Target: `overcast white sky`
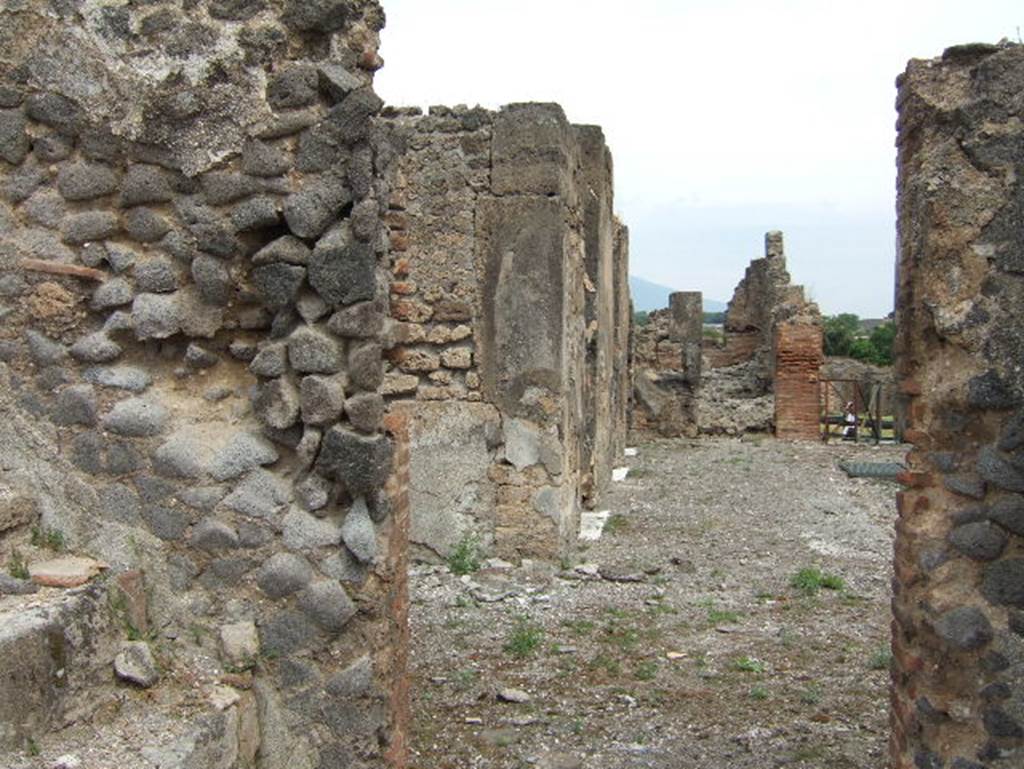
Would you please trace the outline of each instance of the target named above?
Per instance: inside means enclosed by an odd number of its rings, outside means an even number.
[[[829,315],[845,311],[876,318],[892,310],[895,229],[894,79],[909,59],[937,57],[948,44],[1018,38],[1024,23],[1022,0],[861,0],[858,4],[795,0],[382,0],[388,20],[381,40],[385,66],[375,79],[378,93],[392,105],[477,104],[492,108],[515,101],[558,101],[572,122],[601,124],[615,159],[616,210],[631,229],[631,273],[678,289],[703,291],[707,299],[728,300],[749,259],[762,255],[764,230],[784,229],[790,271]]]

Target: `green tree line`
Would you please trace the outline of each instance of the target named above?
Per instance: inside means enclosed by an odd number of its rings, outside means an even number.
[[[893,346],[896,328],[892,322],[887,321],[875,327],[869,334],[865,334],[858,316],[851,313],[843,313],[834,316],[826,317],[824,321],[824,352],[826,356],[835,356],[850,357],[876,365],[887,366],[893,364]]]

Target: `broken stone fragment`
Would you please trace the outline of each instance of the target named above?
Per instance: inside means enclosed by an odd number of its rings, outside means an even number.
[[[368,494],[383,485],[391,469],[392,449],[391,441],[382,435],[362,436],[336,424],[325,433],[316,463],[317,473],[341,482],[354,495]]]
[[[253,401],[253,410],[259,420],[270,427],[280,430],[289,428],[298,421],[300,414],[300,396],[297,388],[287,378],[282,377],[263,383],[257,388]]]
[[[220,632],[221,649],[225,662],[237,669],[245,669],[254,666],[259,655],[259,641],[256,626],[251,620],[223,625]]]
[[[156,661],[147,643],[143,641],[130,641],[122,644],[121,648],[114,660],[114,667],[116,675],[123,680],[144,688],[152,687],[159,679],[159,673]]]
[[[376,258],[372,245],[354,239],[347,221],[334,227],[318,240],[309,262],[309,282],[328,304],[339,305],[373,299],[376,289]]]
[[[295,371],[302,373],[316,373],[329,374],[337,372],[341,366],[341,352],[338,342],[328,334],[316,328],[301,325],[290,336],[288,342],[288,355],[290,364]]]
[[[312,568],[306,559],[296,554],[282,552],[274,555],[261,567],[257,575],[257,584],[266,595],[272,598],[283,598],[302,589],[310,582],[313,574]]]
[[[32,564],[29,567],[30,578],[35,583],[42,586],[71,588],[83,585],[104,570],[109,568],[107,564],[91,558],[76,556],[65,556],[60,558]]]
[[[529,694],[523,690],[512,688],[504,688],[498,691],[497,697],[501,701],[516,704],[528,703],[531,699]]]
[[[327,631],[340,632],[356,612],[356,606],[338,582],[331,580],[323,580],[312,584],[299,594],[298,601],[300,608],[318,625]]]
[[[342,382],[340,378],[311,375],[303,378],[300,387],[300,394],[302,421],[307,424],[318,425],[324,425],[334,423],[341,417],[345,404],[345,395]]]

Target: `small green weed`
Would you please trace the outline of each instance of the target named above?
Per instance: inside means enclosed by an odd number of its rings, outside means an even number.
[[[634,671],[634,675],[637,680],[646,681],[651,681],[656,678],[658,666],[656,662],[652,661],[644,661],[637,664]]]
[[[800,692],[799,698],[802,703],[808,705],[815,705],[819,703],[823,696],[822,688],[816,684],[811,684]]]
[[[749,696],[752,700],[761,701],[767,700],[769,696],[768,690],[762,686],[753,686],[749,692]]]
[[[29,756],[35,757],[40,755],[41,751],[36,740],[30,736],[26,740],[26,751]]]
[[[11,554],[8,561],[7,568],[9,575],[17,579],[26,580],[30,578],[30,576],[27,562],[19,550],[14,549]]]
[[[583,637],[589,635],[596,627],[596,623],[590,620],[582,619],[574,619],[572,620],[563,620],[561,624],[567,628],[573,637]]]
[[[596,670],[604,670],[609,676],[618,677],[621,673],[621,665],[618,660],[606,654],[599,654],[590,662],[590,668]]]
[[[868,661],[868,667],[872,670],[885,670],[889,668],[892,657],[891,652],[887,645],[876,650],[870,657]]]
[[[461,539],[447,559],[447,564],[451,572],[457,575],[466,575],[478,571],[481,567],[478,538],[474,535],[468,534]]]
[[[513,656],[520,658],[532,656],[542,643],[544,632],[542,628],[525,617],[519,617],[510,635],[503,648],[507,652]]]
[[[734,611],[717,609],[712,598],[706,598],[699,603],[707,609],[707,619],[709,624],[715,626],[722,624],[730,624],[735,623],[740,619],[741,614]]]
[[[824,573],[816,567],[807,567],[800,570],[790,578],[790,586],[798,590],[807,596],[814,596],[823,588],[831,590],[842,590],[845,586],[843,579],[836,575]]]
[[[42,547],[57,552],[65,551],[66,545],[64,534],[58,529],[46,527],[33,526],[31,530],[31,544],[35,547]]]
[[[743,656],[735,660],[733,664],[733,668],[738,671],[743,672],[762,673],[766,670],[764,663],[758,659],[747,656]]]
[[[624,532],[629,528],[630,524],[628,518],[621,514],[613,514],[606,522],[604,528],[605,533],[612,535]]]

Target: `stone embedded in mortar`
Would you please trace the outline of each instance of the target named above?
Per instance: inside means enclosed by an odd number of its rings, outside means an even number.
[[[983,612],[973,607],[959,607],[943,613],[934,624],[936,633],[947,643],[959,650],[971,650],[979,648],[989,643],[994,637],[992,625]]]
[[[118,186],[118,177],[113,170],[106,166],[97,164],[80,162],[64,165],[59,171],[57,177],[57,189],[66,200],[73,201],[83,201],[108,195],[114,192]]]
[[[1024,609],[1024,558],[1009,558],[989,564],[985,570],[981,587],[981,592],[989,602],[998,605],[1006,605]]]
[[[51,419],[58,425],[72,425],[76,424],[88,426],[94,425],[97,420],[97,400],[95,391],[91,384],[69,386],[59,392],[55,401]]]
[[[224,522],[211,518],[205,518],[193,527],[189,542],[194,547],[207,551],[214,551],[228,549],[236,549],[239,545],[239,539],[237,531],[232,527]]]
[[[142,243],[154,243],[160,240],[171,231],[171,226],[167,219],[151,209],[141,206],[130,209],[124,213],[123,220],[124,231],[131,238]]]
[[[267,80],[266,98],[269,104],[275,109],[292,109],[309,105],[317,100],[318,75],[315,68],[308,64],[294,63],[283,66]]]
[[[279,454],[272,444],[264,438],[247,431],[240,431],[233,434],[221,448],[214,452],[209,464],[210,475],[216,480],[221,481],[230,480],[262,465],[272,464],[278,460]]]
[[[270,342],[261,348],[252,360],[249,366],[249,370],[256,375],[267,378],[278,377],[284,375],[287,369],[287,348],[284,342]]]
[[[324,434],[316,465],[317,472],[323,476],[341,482],[353,496],[368,494],[383,485],[390,472],[393,448],[390,440],[382,435],[370,437],[357,434],[336,424]]]
[[[282,539],[287,548],[298,550],[334,546],[340,543],[342,538],[341,528],[337,522],[328,518],[315,517],[304,511],[294,508],[285,515],[282,521]]]
[[[300,414],[300,399],[298,390],[292,382],[284,376],[259,384],[253,399],[253,410],[258,419],[264,424],[276,429],[282,430],[290,427],[298,421]]]
[[[247,175],[229,171],[211,171],[202,175],[201,183],[205,199],[209,204],[217,206],[228,204],[263,191],[264,187],[261,180]]]
[[[260,641],[264,656],[281,657],[294,654],[310,646],[318,637],[317,627],[305,614],[289,609],[285,609],[276,613],[260,625]],[[261,726],[265,727],[266,719],[261,717]],[[288,766],[287,759],[282,763],[278,763],[279,766]]]
[[[311,375],[303,378],[300,385],[300,397],[302,421],[307,424],[318,425],[332,424],[340,419],[345,405],[345,394],[342,380],[337,377],[328,377]]]
[[[289,490],[283,481],[274,474],[262,469],[255,469],[247,474],[240,484],[224,499],[222,504],[229,509],[257,518],[273,518],[289,500]]]
[[[299,191],[293,193],[286,198],[284,205],[284,216],[289,227],[296,236],[303,238],[317,238],[328,228],[345,206],[351,202],[351,194],[341,181],[328,176],[304,185]]]
[[[1024,537],[1024,496],[1012,495],[997,499],[991,506],[989,510],[989,518],[1013,533]]]
[[[309,263],[309,281],[313,288],[330,304],[339,305],[373,299],[376,289],[376,257],[371,245],[357,240],[353,236],[348,222],[342,222],[332,228],[318,240]]]
[[[363,497],[358,497],[353,503],[345,518],[344,522],[341,528],[341,536],[348,550],[360,561],[364,563],[372,563],[376,557],[377,553],[376,531]]]
[[[132,305],[131,317],[136,338],[140,340],[167,338],[179,332],[182,324],[181,306],[174,295],[142,293],[136,296]]]
[[[357,612],[356,606],[338,582],[331,580],[321,580],[310,585],[298,594],[298,603],[301,609],[318,625],[325,630],[339,633]]]
[[[279,224],[281,220],[282,205],[277,198],[266,196],[258,196],[235,205],[231,213],[231,220],[237,232],[245,232],[270,228]]]
[[[181,321],[181,330],[186,336],[195,337],[211,338],[220,330],[224,323],[224,314],[223,309],[203,302],[195,286],[188,285],[174,294]]]
[[[13,166],[18,166],[23,162],[30,150],[30,139],[26,132],[27,124],[25,116],[20,110],[10,109],[0,109],[0,158]]]
[[[290,162],[287,155],[275,146],[258,140],[251,140],[245,146],[242,153],[242,170],[247,174],[260,177],[272,177],[284,174],[290,169]]]
[[[130,366],[114,366],[112,367],[91,367],[84,372],[83,377],[87,382],[101,386],[127,390],[133,392],[142,392],[152,383],[152,377],[143,369]]]
[[[332,337],[318,328],[301,326],[292,332],[288,340],[288,357],[292,368],[299,373],[320,373],[329,374],[337,372],[341,367],[341,350],[337,341]]]
[[[120,221],[116,215],[110,212],[89,211],[80,213],[73,213],[65,216],[61,224],[62,239],[65,244],[80,245],[93,241],[103,240],[114,236],[120,231]]]
[[[191,263],[191,275],[201,298],[208,304],[223,306],[230,300],[233,289],[230,272],[228,272],[226,265],[218,259],[200,253]]]
[[[141,516],[153,534],[158,538],[165,541],[179,541],[183,539],[189,523],[188,513],[179,508],[161,504],[145,505],[141,512]]]
[[[43,334],[33,329],[26,329],[25,338],[28,345],[30,357],[37,366],[53,365],[59,363],[67,357],[67,351],[64,345],[49,338]]]
[[[301,266],[292,265],[278,262],[257,267],[250,273],[250,281],[263,302],[267,307],[277,310],[290,306],[294,301],[306,277],[306,269]]]
[[[257,585],[268,597],[276,599],[283,598],[300,590],[309,583],[313,575],[313,570],[308,561],[301,556],[291,553],[280,552],[273,555],[267,560],[259,570],[256,577]]]
[[[999,440],[998,447],[1001,451],[1012,452],[1024,446],[1024,410],[1020,410],[1004,426]]]
[[[164,257],[157,256],[136,263],[133,272],[136,287],[142,293],[166,293],[175,291],[179,286],[179,278],[177,270],[171,261]]]
[[[313,325],[331,310],[324,300],[317,294],[311,291],[302,291],[296,301],[295,308],[300,317],[308,324]]]
[[[291,235],[286,235],[272,241],[254,254],[251,261],[255,265],[262,265],[280,262],[294,265],[305,266],[309,260],[311,249],[299,239]]]
[[[338,336],[359,338],[368,337],[375,337],[382,332],[384,324],[384,315],[377,303],[372,301],[365,301],[356,303],[338,310],[329,320],[327,325],[329,330]]]
[[[991,446],[986,446],[981,449],[978,456],[977,465],[979,474],[987,481],[998,488],[1014,492],[1024,492],[1024,469],[1017,466]]]
[[[344,409],[349,421],[358,431],[365,433],[375,433],[381,425],[385,409],[385,404],[383,399],[378,393],[358,393],[344,402]]]
[[[328,504],[331,487],[331,482],[313,472],[293,487],[296,498],[305,510],[313,512],[323,509]]]
[[[383,365],[381,357],[382,353],[381,345],[375,342],[365,342],[361,344],[352,344],[349,349],[348,362],[349,383],[357,390],[375,391],[383,382]]]
[[[121,205],[125,207],[167,202],[173,199],[173,191],[166,172],[157,166],[137,164],[133,164],[128,169],[121,183],[120,196]]]
[[[212,367],[220,361],[219,355],[193,342],[187,346],[184,358],[185,363],[191,368],[196,369],[207,369]]]
[[[139,397],[127,399],[116,403],[104,417],[102,422],[105,429],[118,434],[135,437],[146,437],[156,435],[163,431],[167,423],[169,416],[167,409],[160,403],[150,398]]]
[[[1008,540],[1007,536],[999,527],[993,526],[987,522],[975,522],[954,528],[949,535],[949,541],[958,551],[971,558],[978,560],[993,560],[999,557],[1005,548]]]
[[[67,159],[73,151],[73,141],[68,138],[55,133],[50,133],[34,138],[32,142],[32,151],[39,160],[45,163],[51,164]]]
[[[373,91],[372,87],[366,86],[353,91],[329,112],[325,120],[333,135],[337,137],[342,144],[351,145],[368,138],[372,117],[378,113],[383,106],[383,102]]]
[[[90,363],[103,363],[112,361],[121,355],[122,349],[120,345],[109,338],[103,330],[85,336],[75,342],[70,349],[71,355],[77,360]]]
[[[107,280],[94,291],[90,301],[90,308],[97,311],[105,310],[131,303],[134,297],[134,291],[131,283],[121,276]]]

